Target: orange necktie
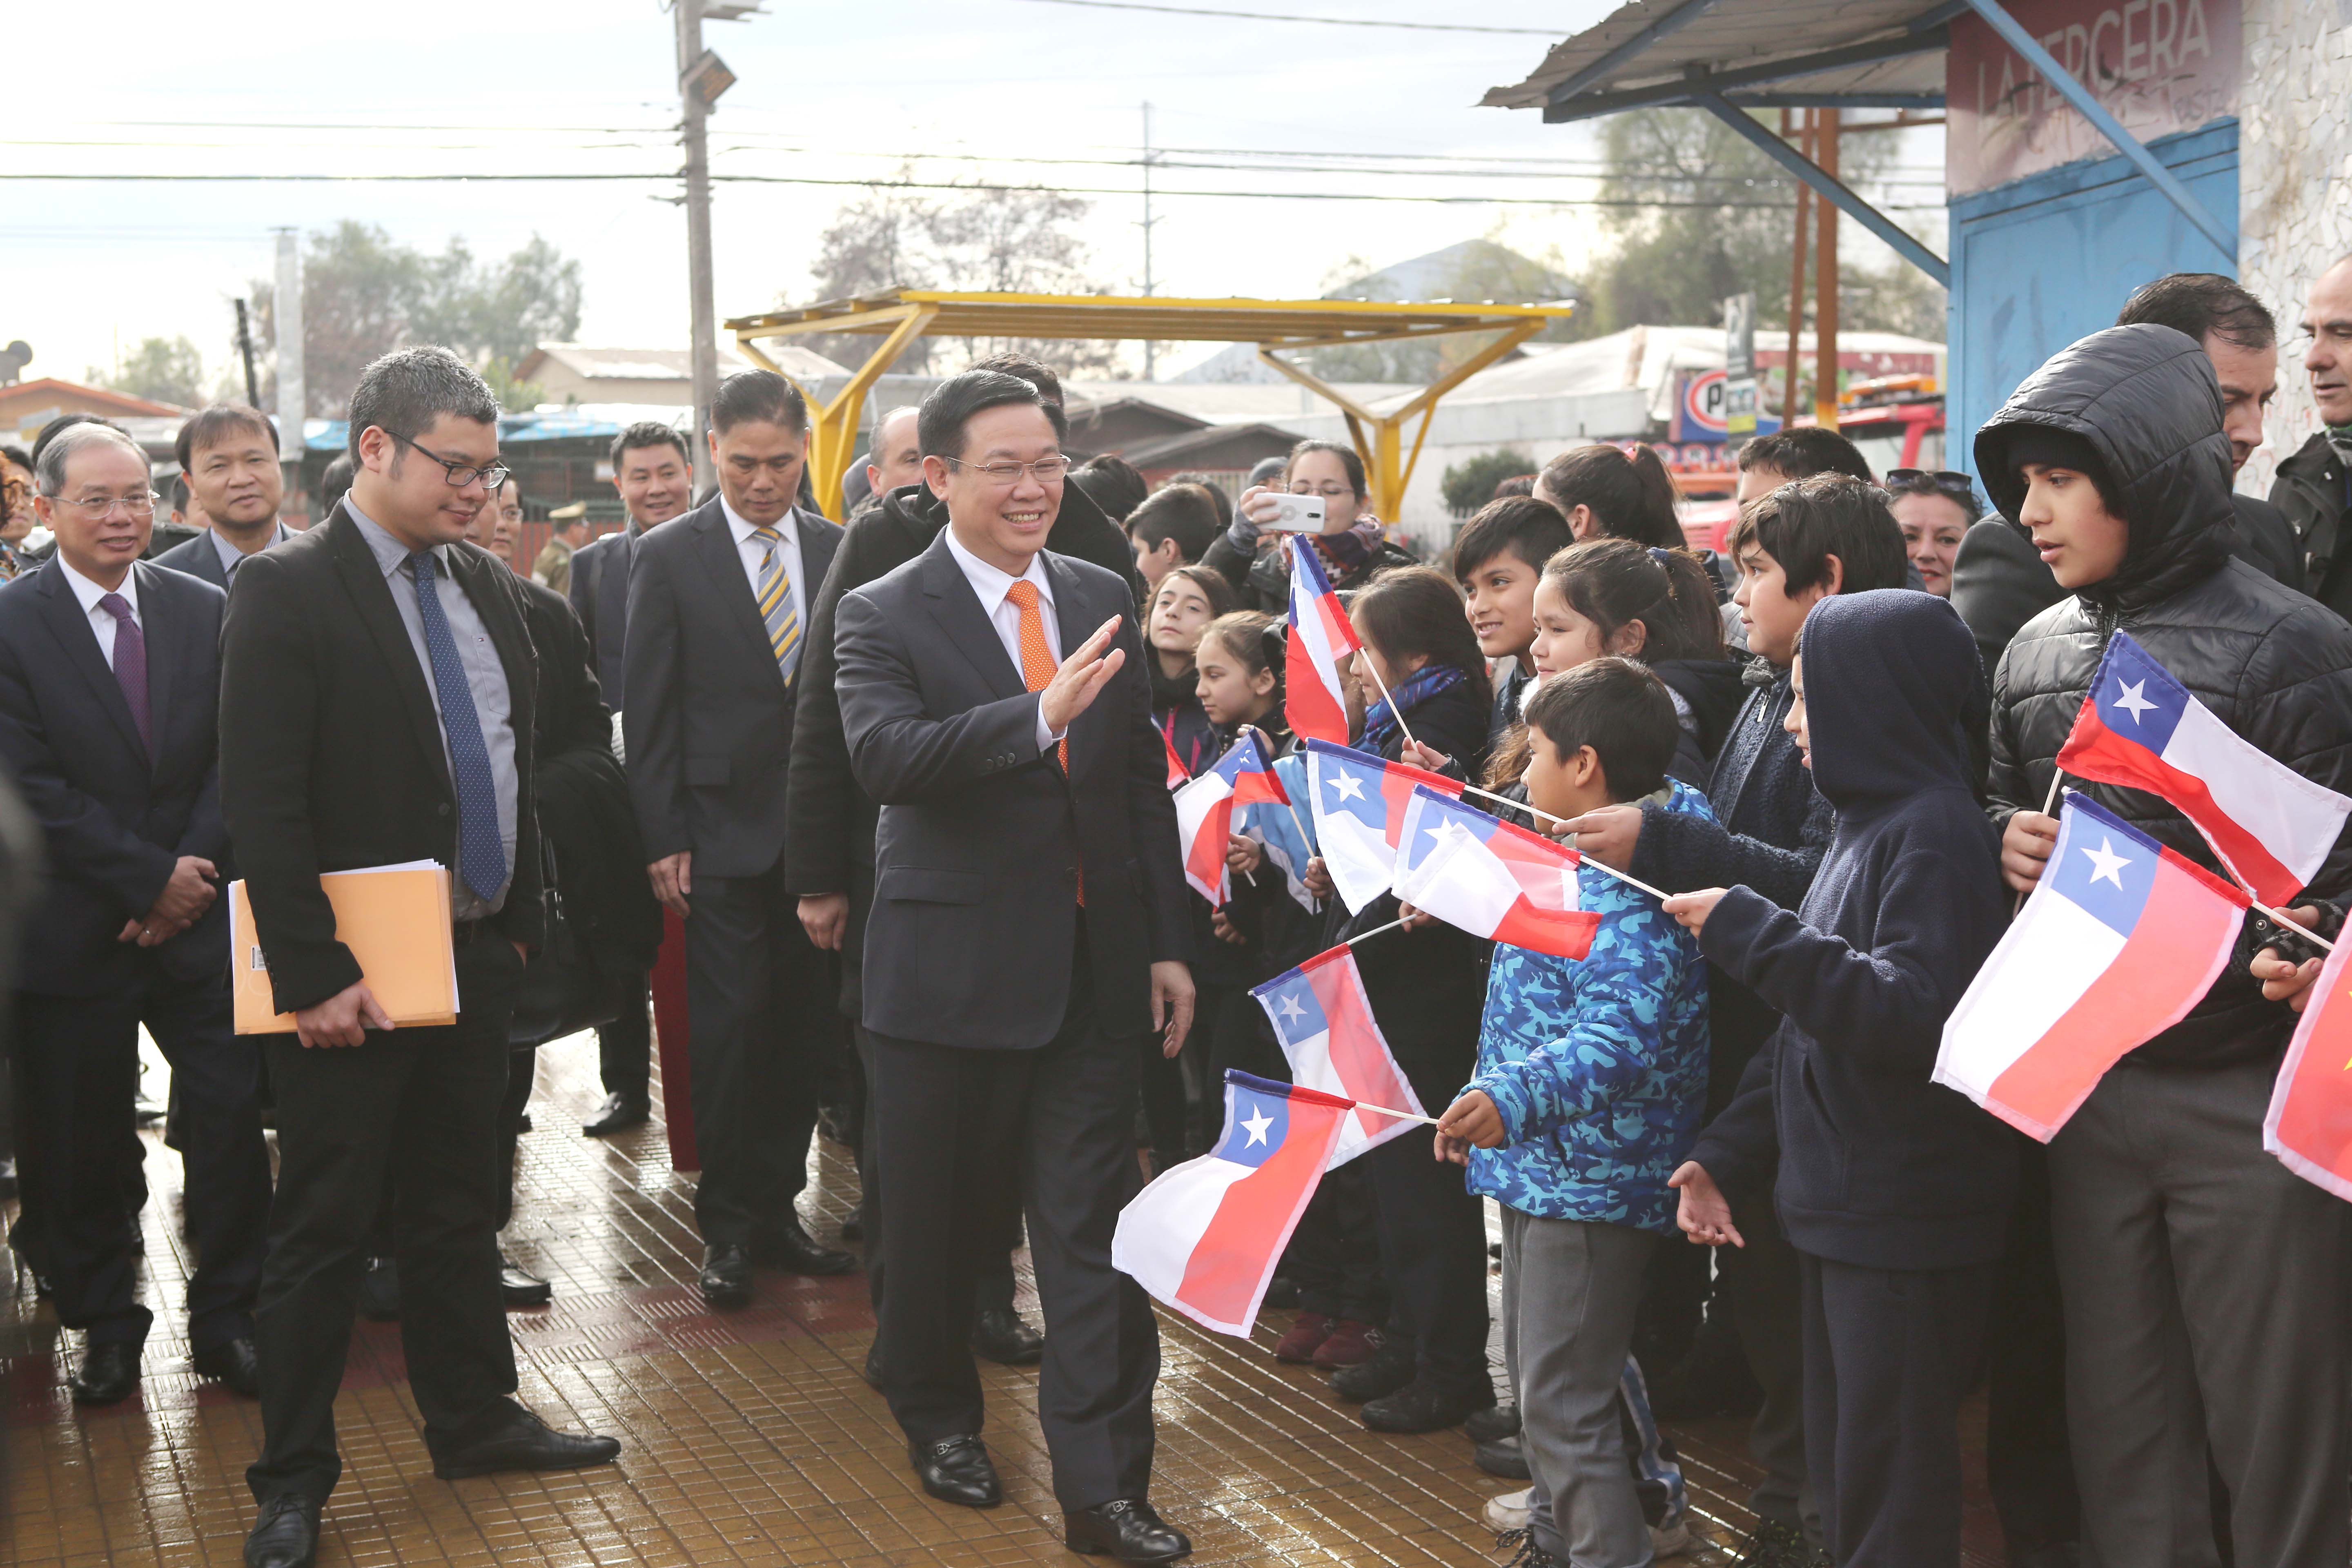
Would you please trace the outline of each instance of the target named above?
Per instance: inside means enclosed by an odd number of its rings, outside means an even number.
[[[1007,592],[1007,598],[1019,609],[1019,637],[1023,679],[1028,691],[1041,691],[1053,679],[1058,669],[1045,638],[1041,609],[1041,597],[1035,584],[1024,580],[1015,582]],[[1066,780],[1070,771],[1067,736],[1057,743],[1057,755]],[[1085,905],[1082,869],[1079,875],[1076,902]]]

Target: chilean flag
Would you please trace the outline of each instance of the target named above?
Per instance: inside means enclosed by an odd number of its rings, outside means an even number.
[[[1172,740],[1172,725],[1161,728],[1167,766],[1166,787],[1172,792],[1189,781],[1191,776],[1175,751]]]
[[[1247,1337],[1277,1262],[1316,1189],[1351,1104],[1345,1099],[1228,1070],[1224,1132],[1212,1152],[1171,1169],[1150,1183],[1119,1213],[1112,1243],[1112,1262],[1156,1300],[1214,1331]]]
[[[1293,534],[1286,543],[1291,553],[1289,626],[1286,658],[1286,713],[1295,735],[1342,744],[1349,738],[1345,702],[1336,667],[1339,658],[1353,654],[1360,646],[1351,624],[1322,569],[1318,556],[1302,536]]]
[[[2268,905],[2284,907],[2319,868],[2341,834],[2352,800],[2303,776],[2230,730],[2126,633],[2114,636],[2056,765],[2079,778],[2133,787],[2159,796],[2189,816],[2230,871]]]
[[[1255,731],[1246,731],[1213,766],[1176,791],[1174,797],[1185,875],[1191,885],[1213,905],[1223,905],[1229,897],[1230,874],[1226,858],[1234,808],[1261,802],[1286,802],[1287,796],[1259,744]]]
[[[1400,900],[1474,934],[1566,959],[1581,960],[1589,952],[1601,916],[1580,910],[1577,852],[1546,837],[1507,823],[1426,787],[1415,787],[1406,809],[1393,880]]]
[[[2277,1079],[2264,1125],[2263,1147],[2296,1173],[2338,1197],[2352,1201],[2352,987],[2345,976],[2352,942],[2339,942],[2324,963]]]
[[[2229,963],[2249,901],[2248,895],[2077,794],[2067,796],[2054,848],[2031,897],[1948,1020],[1933,1077],[2039,1141],[2048,1142],[2116,1061],[2187,1016]]]
[[[1329,1156],[1333,1167],[1418,1125],[1378,1113],[1370,1107],[1426,1114],[1395,1060],[1373,1016],[1351,947],[1342,943],[1251,991],[1267,1013],[1297,1084],[1359,1102]]]
[[[1308,740],[1307,747],[1313,818],[1321,855],[1338,893],[1353,914],[1391,889],[1406,807],[1416,786],[1459,796],[1464,784],[1408,764],[1389,762],[1325,741]]]

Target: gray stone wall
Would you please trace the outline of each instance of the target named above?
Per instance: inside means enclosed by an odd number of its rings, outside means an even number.
[[[2280,391],[2268,423],[2270,444],[2253,456],[2239,478],[2241,489],[2266,495],[2275,460],[2294,451],[2319,427],[2302,368],[2299,325],[2305,292],[2315,274],[2352,249],[2352,0],[2244,0],[2241,91],[2240,279],[2278,315],[2282,331]]]

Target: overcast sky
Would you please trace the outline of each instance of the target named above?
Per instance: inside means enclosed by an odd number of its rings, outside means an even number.
[[[1545,159],[1588,170],[1594,144],[1584,128],[1544,127],[1536,113],[1474,108],[1487,86],[1519,80],[1542,59],[1549,36],[1428,32],[1156,15],[1029,0],[768,0],[773,14],[707,26],[707,38],[740,79],[713,116],[714,172],[854,182],[892,178],[910,153],[919,179],[968,178],[1134,191],[1142,102],[1153,103],[1155,142],[1200,163],[1232,162],[1222,153],[1392,153]],[[252,0],[226,8],[162,0],[112,0],[102,6],[24,7],[9,19],[14,72],[0,174],[383,174],[675,171],[672,20],[653,0],[415,0],[392,7]],[[618,346],[683,345],[687,329],[683,219],[660,182],[385,184],[342,179],[331,183],[7,181],[0,237],[0,340],[26,338],[37,353],[26,374],[77,377],[145,335],[188,335],[215,371],[229,357],[233,298],[271,269],[274,226],[315,229],[356,217],[429,250],[462,235],[479,255],[504,255],[537,231],[585,266],[584,340]],[[1573,270],[1593,239],[1594,210],[1530,205],[1167,197],[1156,203],[1155,285],[1164,294],[1312,295],[1350,254],[1386,263],[1490,232],[1533,254],[1556,245]],[[809,298],[808,263],[847,185],[719,184],[714,208],[717,305],[721,317]],[[1443,176],[1190,169],[1156,175],[1162,189],[1551,197],[1590,187],[1438,166]],[[1357,0],[1196,0],[1208,7],[1575,31],[1608,14],[1614,0],[1481,0],[1474,5]],[[1085,230],[1100,282],[1125,290],[1142,284],[1141,203],[1133,195],[1098,195]],[[1941,149],[1916,132],[1906,163],[1933,165]],[[1885,252],[1848,226],[1857,260],[1882,266]],[[1105,161],[1022,165],[1015,157]]]

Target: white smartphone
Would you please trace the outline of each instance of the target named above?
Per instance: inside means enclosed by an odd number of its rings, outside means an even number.
[[[1276,492],[1272,496],[1278,509],[1276,518],[1261,526],[1267,531],[1322,532],[1326,519],[1326,501],[1322,496]]]

